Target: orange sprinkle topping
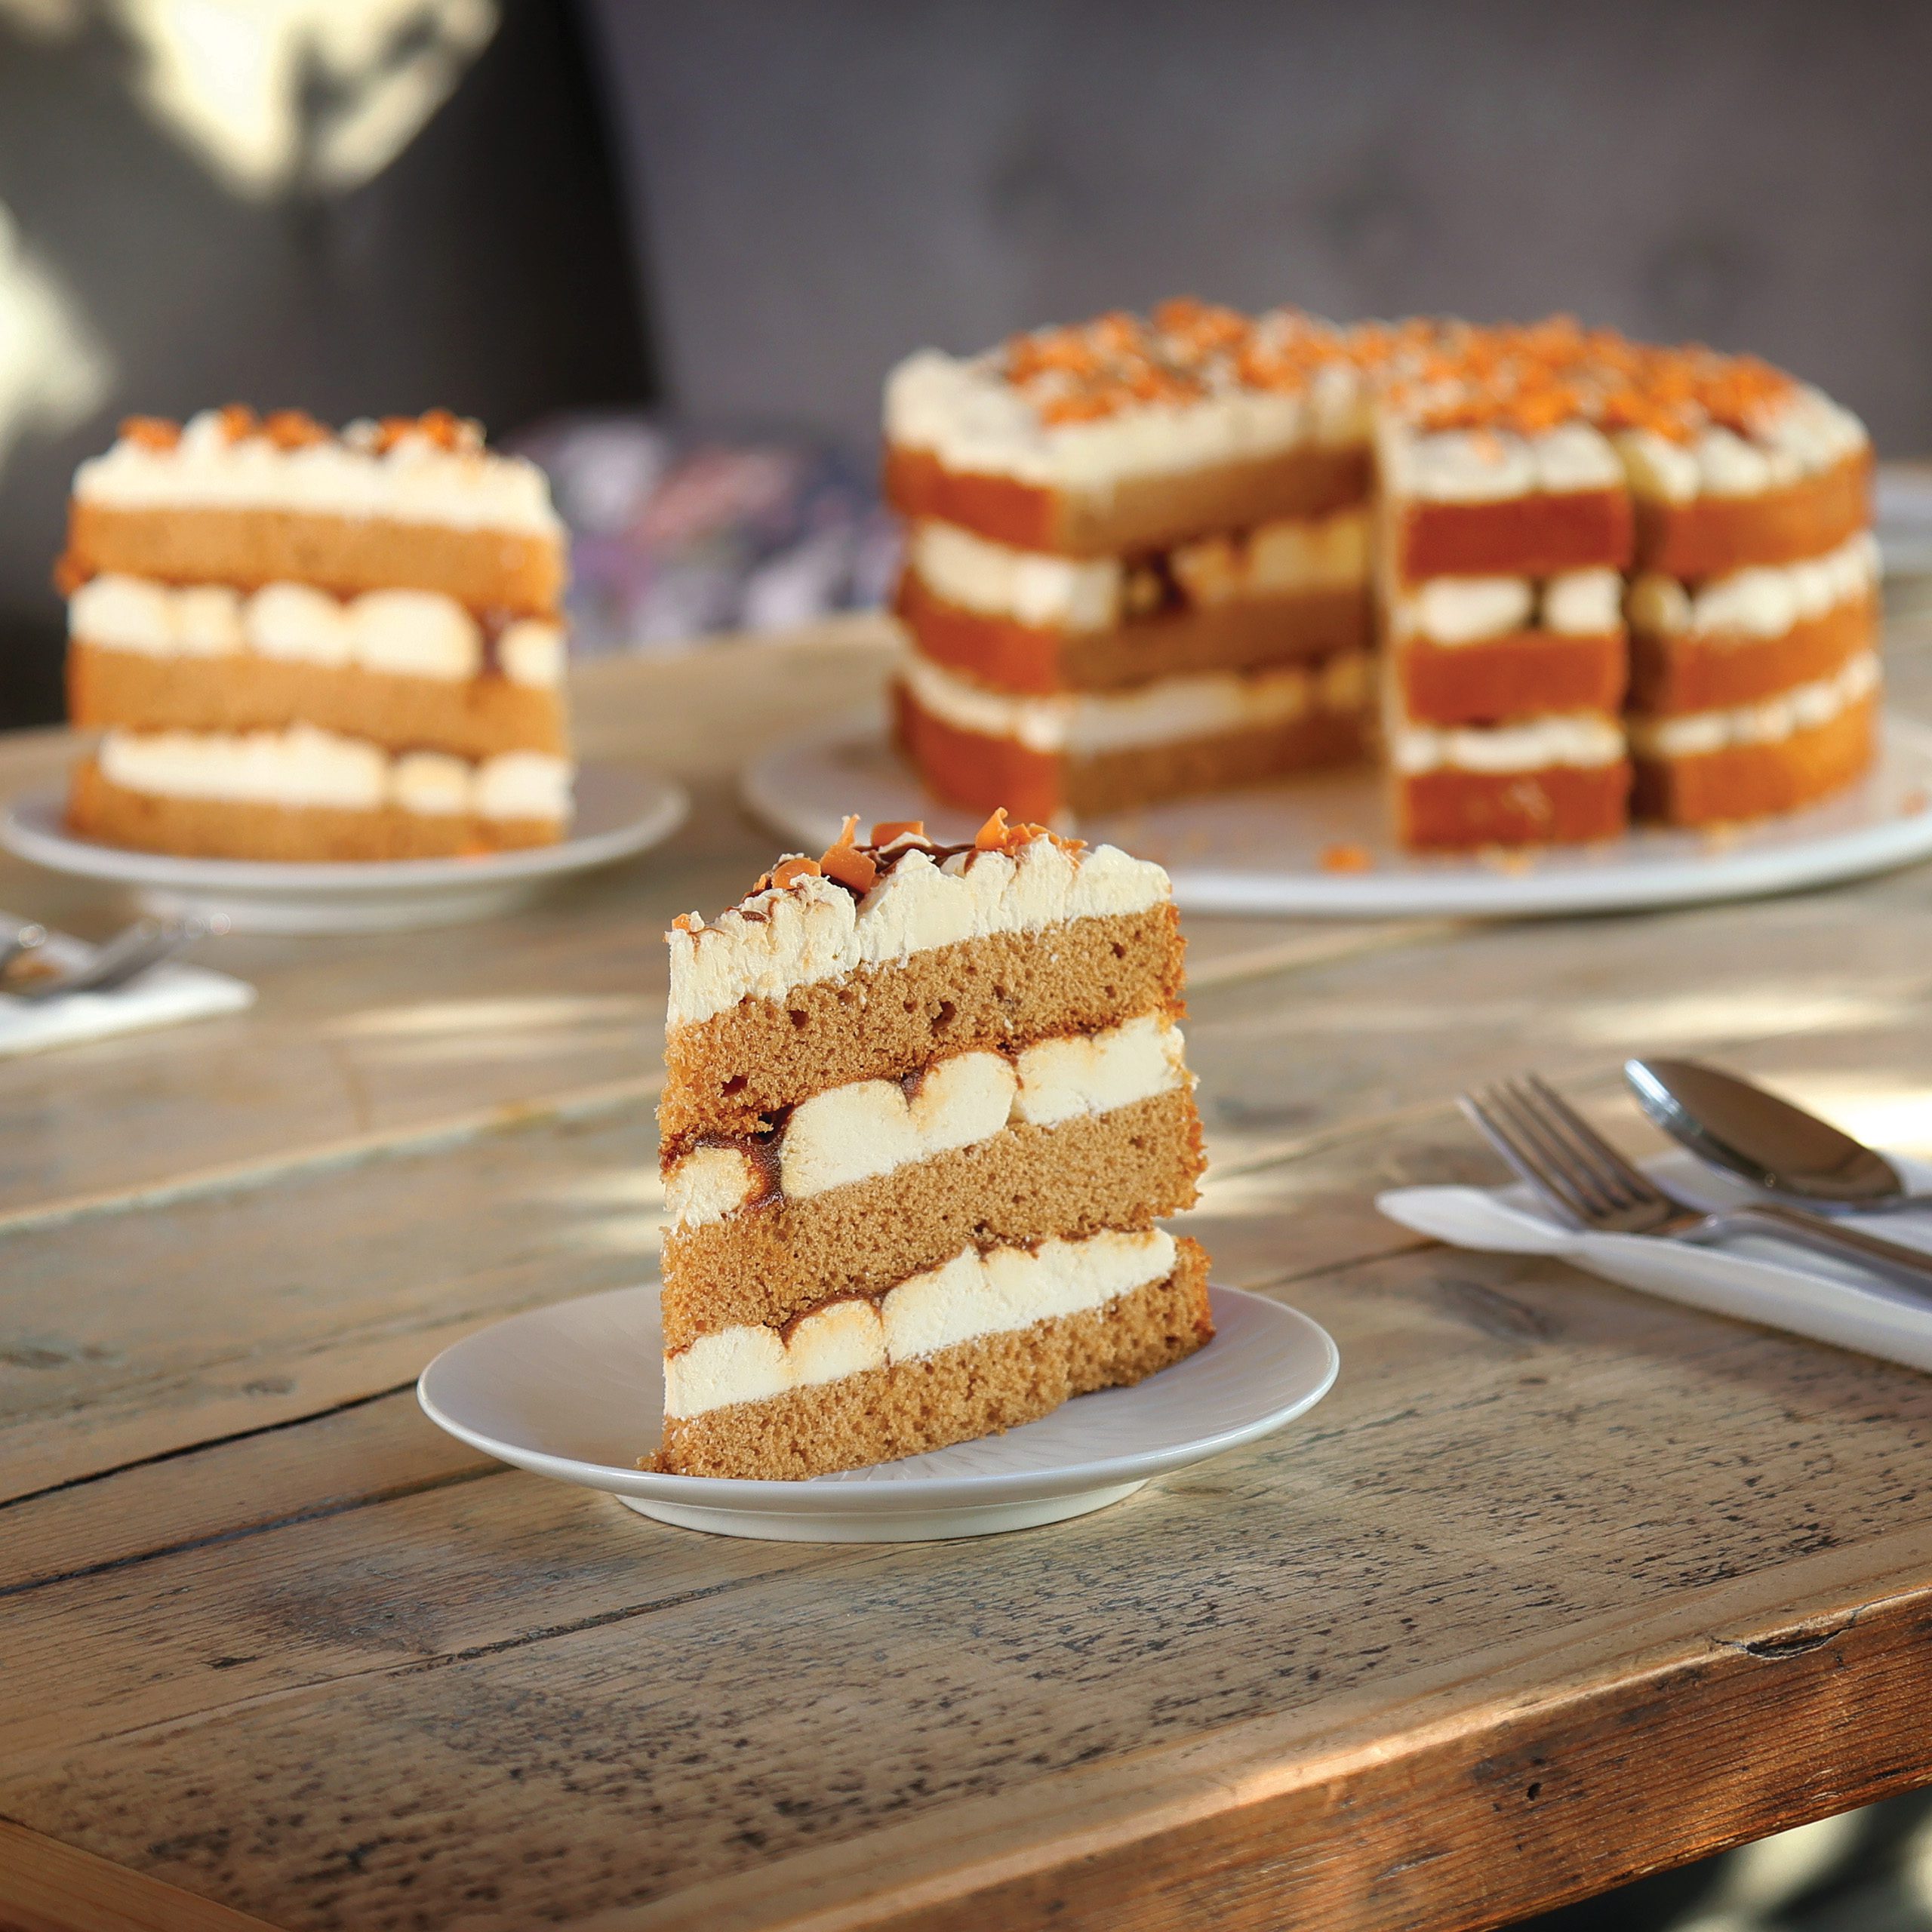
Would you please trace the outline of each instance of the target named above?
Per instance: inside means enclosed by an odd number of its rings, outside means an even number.
[[[330,432],[304,411],[289,409],[272,412],[263,421],[262,431],[271,442],[284,450],[292,449],[330,440]]]
[[[904,835],[921,838],[926,835],[924,820],[883,821],[875,823],[872,829],[872,842],[875,847],[887,846]]]
[[[998,808],[977,832],[974,842],[976,851],[1015,852],[1039,838],[1051,835],[1045,826],[1034,823],[1008,824],[1005,808]],[[1058,841],[1071,849],[1078,849],[1078,841]]]
[[[1319,862],[1323,870],[1337,873],[1361,873],[1373,870],[1375,861],[1369,850],[1355,843],[1337,843],[1324,848]]]
[[[232,403],[220,410],[219,418],[221,427],[228,440],[232,442],[244,439],[253,434],[257,427],[257,420],[255,412],[247,405]]]
[[[821,866],[818,862],[804,857],[794,857],[783,860],[769,875],[771,887],[783,890],[801,878],[821,876]]]
[[[180,438],[180,426],[172,420],[156,417],[137,415],[125,418],[119,426],[119,436],[125,440],[149,449],[163,450],[175,448]]]
[[[859,848],[855,840],[859,820],[855,814],[845,817],[839,838],[824,854],[819,866],[823,875],[860,893],[869,891],[876,882],[878,869],[872,857]]]

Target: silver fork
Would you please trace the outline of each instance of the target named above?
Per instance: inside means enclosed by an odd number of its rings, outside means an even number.
[[[13,996],[26,1002],[43,1003],[81,992],[108,992],[126,985],[189,945],[227,931],[226,917],[217,915],[213,917],[139,920],[100,945],[86,963],[63,974],[32,981],[13,991]]]
[[[1749,1203],[1710,1214],[1672,1195],[1623,1157],[1547,1084],[1533,1075],[1462,1095],[1459,1103],[1465,1113],[1521,1179],[1567,1222],[1579,1228],[1709,1244],[1740,1233],[1767,1236],[1858,1265],[1900,1284],[1932,1297],[1932,1255],[1775,1203]]]

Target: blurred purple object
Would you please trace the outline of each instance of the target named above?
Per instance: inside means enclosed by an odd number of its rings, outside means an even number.
[[[818,441],[681,430],[640,415],[558,418],[519,438],[516,446],[549,472],[557,506],[572,534],[573,583],[568,601],[574,651],[583,654],[680,648],[714,632],[795,627],[840,611],[877,608],[887,595],[899,554],[897,530],[879,500],[870,463]]]

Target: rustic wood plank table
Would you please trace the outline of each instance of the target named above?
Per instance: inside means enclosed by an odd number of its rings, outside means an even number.
[[[879,672],[880,638],[863,623],[791,641],[586,671],[580,694],[587,750],[676,768],[699,793],[694,822],[666,850],[494,925],[365,939],[232,939],[222,958],[261,989],[253,1013],[0,1066],[0,1923],[35,1927],[1460,1927],[1496,1921],[1922,1781],[1932,1652],[1932,1381],[1881,1364],[1644,1300],[1545,1262],[1447,1253],[1380,1221],[1370,1197],[1390,1183],[1492,1174],[1449,1104],[1463,1081],[1532,1062],[1572,1084],[1637,1145],[1612,1069],[1627,1048],[1707,1051],[1773,1077],[1898,1143],[1932,1140],[1932,874],[1909,872],[1810,897],[1637,918],[1497,928],[1192,920],[1192,1040],[1214,1167],[1196,1225],[1225,1281],[1293,1299],[1337,1335],[1343,1377],[1309,1423],[1073,1523],[996,1540],[928,1546],[792,1546],[707,1539],[485,1461],[421,1419],[411,1380],[445,1342],[511,1311],[645,1278],[661,1219],[652,1129],[668,917],[734,899],[772,850],[731,808],[728,761],[854,699]],[[98,933],[125,911],[110,896],[5,866],[0,906]],[[57,771],[69,746],[53,733],[0,748],[0,792]],[[1906,700],[1932,700],[1932,632],[1900,624],[1895,657]]]

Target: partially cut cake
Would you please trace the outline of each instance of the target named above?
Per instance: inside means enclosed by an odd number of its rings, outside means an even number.
[[[570,820],[572,774],[563,695],[565,542],[543,473],[526,461],[487,451],[477,426],[444,414],[352,425],[337,435],[293,411],[262,419],[234,408],[175,424],[134,418],[112,451],[79,469],[60,580],[69,598],[69,697],[72,721],[104,734],[73,777],[68,818],[77,832],[111,844],[190,856],[278,860],[380,860],[478,853],[555,841]]]
[[[1164,872],[1107,846],[1091,850],[995,814],[971,847],[936,845],[917,824],[876,826],[871,844],[855,843],[855,821],[823,859],[786,858],[737,906],[712,922],[688,915],[673,928],[660,1161],[672,1219],[663,1261],[666,1416],[660,1466],[678,1474],[791,1479],[895,1459],[1017,1426],[1088,1390],[1134,1382],[1199,1348],[1212,1334],[1202,1251],[1155,1224],[1193,1203],[1204,1157],[1180,1032],[1183,941]]]
[[[921,352],[894,371],[886,390],[887,490],[909,525],[898,607],[908,646],[895,686],[897,737],[931,794],[952,804],[1017,810],[1057,822],[1380,755],[1399,843],[1418,851],[1603,841],[1637,819],[1692,826],[1795,809],[1850,784],[1874,757],[1878,673],[1868,438],[1848,411],[1755,358],[1644,345],[1563,318],[1491,328],[1437,318],[1339,328],[1284,309],[1257,318],[1185,301],[1031,334],[974,357]]]

